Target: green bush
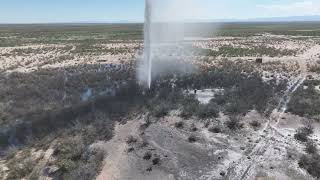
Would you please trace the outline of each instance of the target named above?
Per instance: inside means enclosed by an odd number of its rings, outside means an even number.
[[[198,109],[196,113],[197,117],[202,118],[202,119],[216,117],[214,118],[218,117],[219,113],[219,107],[216,105],[212,103],[208,103],[210,104],[200,104],[198,107]]]
[[[320,73],[320,65],[315,65],[310,67],[310,71],[316,73]]]
[[[183,121],[178,121],[180,122],[176,122],[175,125],[176,128],[180,129],[184,128],[184,124]]]
[[[180,116],[184,118],[189,118],[196,114],[197,111],[200,103],[199,102],[194,96],[187,96],[184,98],[183,99],[181,103],[182,105],[182,110]]]
[[[299,128],[294,136],[296,140],[298,140],[302,142],[307,142],[308,140],[308,136],[312,134],[313,132],[313,128],[311,126],[307,126],[305,127]]]
[[[243,125],[243,124],[240,123],[240,118],[237,116],[232,116],[231,115],[230,120],[227,121],[226,124],[229,129],[234,130],[241,129]]]
[[[312,142],[308,142],[306,146],[306,147],[305,151],[309,154],[316,154],[317,152],[317,145]]]
[[[256,129],[261,127],[261,123],[259,121],[255,120],[250,122],[251,127],[254,127],[252,128]]]
[[[208,129],[210,132],[215,133],[221,133],[222,131],[222,129],[218,126],[214,126],[216,127],[212,127]]]
[[[288,111],[292,112],[294,114],[301,116],[307,116],[311,118],[315,118],[320,115],[320,97],[319,92],[316,91],[312,86],[311,82],[308,81],[305,83],[309,83],[310,85],[308,89],[299,88],[292,96],[291,100],[288,105]]]
[[[64,171],[69,171],[75,168],[76,168],[77,161],[79,161],[80,160],[85,149],[85,146],[83,140],[81,136],[74,136],[76,137],[71,137],[64,139],[57,145],[55,150],[54,155],[57,156],[57,163],[58,167],[62,169]]]
[[[152,115],[158,118],[163,117],[167,115],[168,115],[169,111],[171,110],[172,106],[170,103],[161,102],[161,103],[154,105],[153,109],[151,111]]]
[[[307,172],[316,178],[320,178],[320,155],[316,154],[312,155],[304,155],[300,158],[299,162],[299,166],[304,169],[308,171]]]
[[[10,180],[22,179],[28,176],[33,170],[37,163],[37,161],[32,158],[29,150],[25,150],[27,151],[22,152],[20,156],[16,157],[13,157],[13,158],[9,160],[7,165],[9,169],[10,170],[8,174],[7,179]]]
[[[253,57],[262,56],[266,55],[271,57],[282,56],[291,56],[297,54],[297,52],[293,50],[283,50],[265,46],[256,46],[248,48],[236,47],[234,47],[230,45],[226,45],[219,47],[219,50],[203,49],[198,49],[194,50],[195,52],[196,53],[201,55],[217,57],[217,56],[228,57],[247,57],[245,56]]]

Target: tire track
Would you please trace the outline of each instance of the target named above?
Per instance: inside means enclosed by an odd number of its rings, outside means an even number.
[[[265,153],[273,148],[278,144],[285,145],[285,147],[290,146],[292,139],[289,139],[278,131],[272,124],[272,122],[276,122],[275,126],[277,125],[285,112],[286,112],[288,103],[290,102],[292,94],[303,84],[306,78],[306,64],[299,60],[300,69],[302,73],[299,77],[292,81],[291,85],[287,89],[277,108],[274,111],[278,117],[270,117],[267,123],[265,129],[261,130],[259,134],[261,138],[259,138],[259,143],[257,144],[248,151],[250,151],[249,155],[245,155],[237,162],[236,162],[229,167],[227,175],[227,179],[238,179],[242,180],[250,176],[249,172],[254,168],[255,168],[257,163],[261,162],[265,162],[271,157],[265,154]],[[250,157],[250,159],[247,158]]]

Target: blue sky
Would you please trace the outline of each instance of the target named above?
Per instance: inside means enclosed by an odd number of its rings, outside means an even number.
[[[95,21],[142,21],[144,14],[144,0],[0,0],[0,23],[37,23],[60,22],[72,22]],[[241,19],[254,18],[277,17],[293,16],[314,15],[320,15],[320,0],[195,0],[198,11],[190,11],[192,7],[185,7],[186,0],[174,0],[182,2],[181,7],[172,9],[172,12],[184,9],[189,16],[198,19]],[[153,0],[159,2],[172,1],[170,0]]]

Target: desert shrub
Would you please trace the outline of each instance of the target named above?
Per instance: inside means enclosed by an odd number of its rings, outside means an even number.
[[[137,138],[133,136],[129,136],[128,138],[127,136],[126,143],[128,144],[132,144],[137,142],[138,141]]]
[[[210,104],[200,104],[196,113],[197,117],[204,119],[205,118],[218,117],[219,111],[219,107],[213,103],[208,103]]]
[[[316,178],[320,178],[320,155],[316,154],[312,155],[304,155],[300,158],[299,162],[299,166],[304,169],[308,171],[307,172]]]
[[[82,179],[89,180],[95,178],[101,167],[104,157],[105,153],[103,150],[97,149],[93,151],[89,151],[88,148],[89,144],[86,143],[81,136],[77,135],[78,136],[69,137],[62,139],[57,145],[53,155],[57,159],[54,163],[59,169],[59,174],[57,174],[60,178],[65,179]]]
[[[248,104],[247,108],[251,109],[255,109],[260,112],[263,113],[266,108],[268,100],[273,96],[273,89],[271,85],[264,83],[260,76],[256,73],[255,75],[240,83],[238,89],[237,87],[234,93],[233,94],[237,97],[234,99],[238,99],[239,100],[236,102],[240,102]],[[243,108],[246,105],[240,104]]]
[[[197,52],[198,53],[202,55],[217,57],[217,56],[230,57],[235,57],[254,56],[258,56],[267,55],[271,57],[295,55],[298,52],[291,50],[282,50],[271,47],[261,46],[255,46],[251,48],[234,47],[229,45],[226,45],[219,47],[219,50],[202,49],[198,49]]]
[[[85,146],[83,140],[81,136],[74,136],[76,137],[71,137],[64,139],[63,138],[56,147],[55,152],[54,150],[54,155],[57,156],[57,163],[58,167],[62,169],[64,171],[69,171],[74,168],[76,167],[76,161],[79,161],[85,149]]]
[[[312,134],[313,132],[313,128],[311,126],[307,126],[305,127],[299,128],[294,136],[296,140],[298,140],[302,142],[307,142],[308,140],[308,136]]]
[[[213,127],[210,127],[208,130],[213,133],[221,133],[222,131],[221,127],[217,126]]]
[[[191,123],[190,130],[190,131],[194,131],[193,132],[198,130],[198,129],[194,123],[192,125]]]
[[[10,146],[6,151],[7,152],[4,152],[5,159],[8,160],[13,159],[18,151],[19,150],[18,147],[14,146]]]
[[[256,129],[261,127],[261,123],[259,121],[255,120],[250,122],[251,127],[254,127],[252,128]]]
[[[9,135],[2,133],[0,133],[0,147],[4,147],[8,146],[9,142],[8,143],[9,137]]]
[[[243,114],[250,110],[255,109],[261,113],[264,113],[266,109],[270,106],[268,102],[269,102],[275,97],[275,93],[280,93],[285,88],[284,83],[278,84],[274,81],[266,82],[261,78],[261,74],[258,73],[253,66],[249,64],[225,60],[225,61],[220,62],[214,67],[208,68],[191,75],[183,76],[182,78],[178,78],[177,85],[182,88],[192,89],[213,88],[220,88],[224,89],[223,94],[218,95],[210,101],[221,107],[218,109],[227,113],[235,115]],[[185,104],[185,109],[182,114],[183,116],[188,117],[196,114],[190,112],[195,112],[199,106],[191,101],[191,102]],[[203,105],[200,109],[205,109]]]
[[[26,158],[28,159],[25,159],[21,162],[18,163],[14,166],[9,166],[10,168],[10,172],[8,176],[7,177],[8,180],[13,179],[21,179],[27,176],[32,172],[34,167],[35,167],[36,163],[30,158]]]
[[[308,142],[306,146],[306,147],[305,151],[310,154],[316,154],[317,152],[317,148],[316,144],[315,144],[312,142]]]
[[[143,159],[146,160],[150,160],[152,157],[152,153],[148,151],[149,152],[147,152],[143,155]]]
[[[63,174],[62,178],[65,179],[77,179],[90,180],[95,178],[100,170],[101,170],[101,168],[105,153],[101,150],[100,150],[89,153],[87,153],[77,165],[76,168],[64,174]]]
[[[218,105],[222,105],[226,104],[226,98],[222,95],[216,95],[214,99],[211,100],[211,102],[213,102],[217,104]]]
[[[311,118],[313,118],[320,115],[320,107],[319,109],[320,103],[320,97],[318,92],[313,88],[309,87],[308,89],[304,90],[303,88],[299,88],[292,96],[291,100],[288,105],[288,111],[292,112],[294,114],[302,116],[307,116]],[[305,82],[308,83],[310,82]]]
[[[232,101],[227,104],[225,108],[225,111],[229,114],[234,115],[247,113],[250,108],[246,103],[240,100],[235,100],[237,101]]]
[[[13,158],[9,160],[7,165],[9,169],[9,172],[7,178],[9,180],[22,179],[28,176],[33,170],[37,163],[37,160],[35,160],[32,158],[29,150],[25,150],[27,151],[23,151],[19,157],[13,157]]]
[[[254,73],[251,76],[245,77],[242,75],[240,75],[241,79],[234,83],[234,86],[225,89],[223,95],[216,96],[212,101],[219,105],[223,107],[224,111],[229,114],[234,115],[245,114],[250,110],[254,109],[260,112],[260,113],[264,113],[270,104],[266,103],[272,100],[271,99],[275,97],[275,92],[274,88],[278,85],[265,83],[261,78],[260,75]]]
[[[160,158],[159,157],[155,157],[152,161],[152,164],[155,165],[159,165],[160,163]]]
[[[182,110],[180,116],[184,118],[189,118],[194,115],[197,111],[199,106],[199,101],[193,96],[187,96],[182,100],[181,105],[182,103]]]
[[[242,128],[242,124],[240,122],[240,118],[237,116],[232,116],[231,115],[230,120],[227,121],[226,124],[228,128],[232,130],[236,130]]]
[[[315,66],[311,66],[310,69],[311,72],[320,73],[320,65],[313,65]]]
[[[158,104],[154,105],[154,106],[151,112],[153,116],[160,118],[160,117],[164,117],[164,116],[168,115],[169,112],[172,107],[173,106],[169,103],[161,102]]]
[[[299,132],[297,132],[294,136],[296,140],[303,142],[307,142],[308,140],[308,136],[306,134]]]
[[[197,141],[197,137],[194,135],[190,135],[188,138],[188,142],[193,143]]]
[[[184,123],[181,121],[177,122],[176,121],[175,126],[176,128],[181,129],[184,127]]]

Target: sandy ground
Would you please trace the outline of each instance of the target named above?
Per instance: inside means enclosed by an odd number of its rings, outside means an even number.
[[[242,120],[247,123],[258,118],[263,124],[262,128],[257,131],[252,130],[246,123],[245,129],[235,133],[230,133],[216,134],[209,132],[207,128],[196,120],[187,120],[184,129],[178,129],[174,127],[174,123],[180,121],[179,117],[175,116],[171,116],[164,118],[157,122],[152,124],[142,132],[138,120],[131,121],[124,125],[118,125],[115,137],[109,142],[105,146],[108,152],[108,156],[105,160],[105,164],[101,173],[97,179],[120,179],[131,179],[135,180],[146,179],[210,179],[214,180],[219,179],[246,179],[250,180],[260,177],[267,178],[272,178],[281,180],[285,179],[308,180],[313,178],[304,171],[298,167],[297,161],[298,155],[304,151],[304,146],[302,145],[293,138],[296,128],[302,127],[304,123],[304,119],[291,115],[285,115],[286,119],[277,122],[272,119],[265,119],[255,112],[251,112]],[[160,164],[156,165],[152,165],[152,161],[143,159],[144,153],[149,152],[153,155],[151,156],[160,158]],[[197,142],[192,143],[188,142],[188,137],[192,134],[197,137]],[[137,141],[129,144],[125,141],[131,136],[137,137]],[[194,132],[190,131],[190,124],[195,124],[199,131]],[[320,138],[320,134],[315,133],[314,138]],[[134,148],[129,152],[127,149]],[[145,145],[141,146],[143,140]],[[218,121],[225,121],[223,118]],[[213,125],[218,122],[212,122]],[[315,131],[319,132],[320,128]],[[288,157],[291,152],[292,156]]]
[[[63,68],[82,64],[108,64],[112,63],[117,64],[123,62],[127,62],[138,56],[137,50],[143,48],[143,45],[141,41],[136,42],[120,43],[97,44],[96,48],[105,48],[111,50],[106,52],[102,51],[97,53],[79,54],[73,52],[76,48],[75,44],[40,45],[33,45],[13,47],[0,47],[0,72],[30,72],[35,71],[40,68]],[[293,50],[299,54],[295,56],[273,57],[263,56],[264,62],[271,62],[278,61],[288,63],[298,60],[304,60],[312,61],[319,60],[320,52],[320,45],[318,45],[314,39],[298,39],[294,37],[265,34],[261,36],[241,37],[222,37],[202,39],[193,39],[192,42],[193,46],[208,49],[217,50],[221,47],[227,45],[235,47],[250,48],[262,46],[271,47],[281,50]],[[245,60],[254,59],[257,57],[227,57],[228,59],[235,60],[240,59]],[[117,49],[122,51],[113,54],[113,50],[117,50]],[[27,55],[23,52],[27,50]],[[217,57],[222,59],[226,57]]]
[[[139,128],[143,123],[138,119],[130,121],[124,125],[117,124],[115,130],[115,134],[114,138],[110,141],[106,143],[104,147],[107,152],[107,156],[104,162],[104,165],[101,174],[96,178],[99,180],[109,180],[128,179],[146,180],[155,179],[153,180],[173,179],[173,175],[165,173],[160,169],[153,169],[154,173],[148,173],[146,170],[148,167],[147,163],[141,162],[134,156],[131,156],[128,150],[130,147],[130,143],[128,143],[130,136],[135,139],[131,141],[140,141],[143,140],[139,136],[140,131]],[[131,142],[136,143],[138,142]]]

